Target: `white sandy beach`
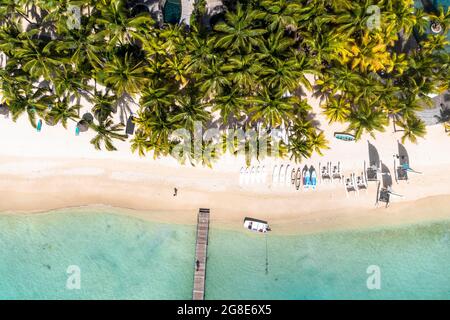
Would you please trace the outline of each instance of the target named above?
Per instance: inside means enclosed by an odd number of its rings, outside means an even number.
[[[389,208],[375,208],[376,182],[369,183],[369,189],[358,196],[351,195],[347,199],[343,184],[319,184],[316,190],[298,191],[291,186],[281,186],[271,183],[272,166],[290,163],[279,159],[267,159],[255,164],[266,168],[266,183],[239,185],[239,171],[245,164],[244,159],[227,156],[214,165],[213,169],[181,165],[171,158],[154,159],[150,156],[141,158],[129,150],[129,142],[116,142],[117,152],[97,151],[89,142],[94,133],[74,134],[75,123],[70,123],[68,131],[60,126],[51,127],[44,125],[40,134],[33,129],[25,115],[15,123],[10,119],[0,119],[0,211],[9,213],[40,212],[60,208],[93,205],[110,206],[137,210],[129,212],[143,218],[178,223],[195,223],[198,207],[209,207],[212,213],[211,220],[217,226],[240,228],[244,217],[249,216],[268,220],[276,232],[316,232],[325,230],[412,223],[420,221],[450,219],[450,138],[440,125],[428,126],[428,135],[417,144],[405,143],[411,167],[424,174],[410,174],[408,182],[393,182],[393,190],[404,197],[393,197]],[[394,154],[397,154],[397,142],[401,136],[401,132],[393,133],[392,126],[384,133],[376,133],[376,140],[367,135],[358,142],[344,142],[334,138],[333,133],[346,128],[338,124],[329,125],[322,115],[318,114],[317,118],[329,141],[330,149],[324,151],[324,158],[317,155],[298,166],[311,165],[318,169],[320,163],[340,161],[344,174],[362,172],[364,161],[369,162],[368,141],[376,147],[382,161],[389,169],[394,179]],[[318,99],[308,98],[316,113],[320,112]],[[173,187],[178,187],[178,197],[173,196]]]

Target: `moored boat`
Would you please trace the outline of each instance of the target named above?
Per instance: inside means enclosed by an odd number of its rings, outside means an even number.
[[[244,228],[245,228],[251,231],[265,233],[271,230],[267,221],[246,217],[244,220]]]
[[[334,137],[340,140],[347,141],[355,141],[356,139],[357,138],[353,135],[349,133],[341,132],[335,132],[334,135]]]

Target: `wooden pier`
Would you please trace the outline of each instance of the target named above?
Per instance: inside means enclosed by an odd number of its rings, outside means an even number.
[[[193,299],[194,300],[203,300],[205,291],[206,268],[207,256],[208,237],[209,229],[209,223],[210,209],[200,208],[199,210],[197,222],[196,247],[195,251],[194,272]]]

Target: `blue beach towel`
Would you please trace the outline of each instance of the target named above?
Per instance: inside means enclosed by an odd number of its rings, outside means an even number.
[[[38,131],[36,132],[40,132],[42,128],[42,120],[39,120],[37,126],[36,130]]]

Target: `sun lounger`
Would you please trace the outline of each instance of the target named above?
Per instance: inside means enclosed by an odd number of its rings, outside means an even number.
[[[394,171],[395,175],[395,179],[398,184],[398,181],[407,181],[408,179],[408,172],[403,166],[399,165],[397,165],[396,160],[394,157],[394,166],[395,170]]]
[[[319,164],[320,174],[321,181],[328,180],[332,181],[331,180],[331,173],[330,175],[331,167],[331,162],[326,162],[328,163],[324,166],[321,166],[320,162]]]
[[[356,177],[356,185],[359,190],[363,189],[366,190],[368,189],[368,184],[365,178],[365,177],[364,173],[361,173],[361,175]]]
[[[364,160],[364,165],[365,179],[368,181],[380,181],[379,174],[381,171],[381,164],[380,162],[376,163],[372,163],[371,166],[367,167],[366,168],[366,163]]]
[[[387,208],[390,202],[390,193],[387,189],[383,188],[382,187],[379,193],[378,201],[386,204],[386,206]]]
[[[338,162],[337,166],[333,166],[332,173],[332,181],[338,179],[340,180],[341,182],[343,177],[341,171],[340,162]],[[331,167],[331,164],[330,165]]]
[[[348,178],[345,178],[345,190],[348,198],[349,192],[356,192],[359,196],[359,192],[358,189],[356,185],[355,176],[353,172],[352,174],[350,174]]]

